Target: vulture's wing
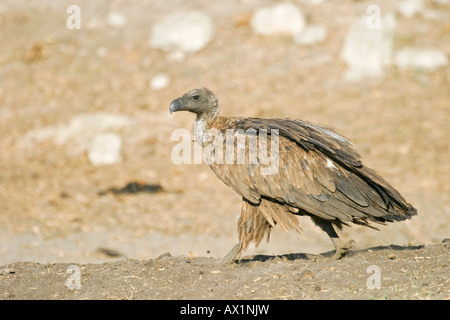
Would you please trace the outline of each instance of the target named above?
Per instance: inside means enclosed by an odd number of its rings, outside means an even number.
[[[351,142],[331,129],[295,120],[276,119],[232,118],[219,117],[213,124],[214,128],[224,133],[226,129],[232,129],[236,133],[235,154],[239,151],[237,143],[239,134],[247,137],[246,143],[247,160],[242,164],[223,164],[211,163],[210,166],[219,178],[238,193],[252,203],[259,203],[261,198],[271,199],[299,209],[327,220],[338,219],[344,223],[349,222],[365,224],[369,221],[383,222],[406,219],[415,213],[415,209],[407,203],[395,189],[373,171],[362,166],[360,157]],[[274,174],[262,174],[263,163],[267,163],[267,159],[262,159],[261,154],[257,153],[259,164],[249,163],[249,139],[255,134],[253,130],[260,132],[265,131],[268,135],[265,148],[268,152],[268,157],[277,157],[278,169]],[[272,151],[270,134],[272,129],[277,129],[279,133],[279,147],[278,154]],[[220,142],[225,150],[227,141]],[[258,143],[264,142],[264,139],[259,139]]]

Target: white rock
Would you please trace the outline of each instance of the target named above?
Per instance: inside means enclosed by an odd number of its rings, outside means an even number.
[[[121,128],[133,124],[133,120],[127,116],[118,114],[103,112],[99,112],[91,114],[82,114],[77,116],[71,120],[68,126],[61,127],[56,142],[63,143],[67,140],[76,136],[81,136],[88,133],[96,133]]]
[[[326,1],[324,0],[304,0],[300,1],[308,4],[311,5],[317,5],[322,4]]]
[[[294,36],[294,41],[301,44],[306,45],[311,45],[320,42],[324,41],[327,35],[327,31],[324,26],[314,25],[310,25],[305,28],[303,32]]]
[[[121,139],[117,134],[111,133],[102,133],[96,135],[90,143],[88,144],[87,153],[88,158],[91,163],[96,166],[110,164],[120,163],[122,159],[121,154],[122,143]]]
[[[81,114],[73,118],[68,124],[57,126],[50,126],[33,129],[27,132],[20,144],[24,147],[28,147],[44,141],[52,141],[57,145],[65,145],[69,154],[74,155],[85,151],[89,142],[97,134],[114,130],[119,130],[136,125],[136,120],[128,116],[113,113],[101,112],[95,113]]]
[[[150,87],[154,90],[159,90],[168,87],[170,83],[170,78],[168,74],[162,73],[164,74],[159,74],[152,78],[150,83]]]
[[[107,17],[107,21],[108,25],[115,27],[119,27],[124,26],[127,22],[127,17],[123,14],[120,12],[113,11],[109,13]]]
[[[431,71],[435,70],[440,67],[446,66],[449,64],[449,60],[446,54],[436,49],[430,48],[426,48],[420,49],[418,48],[408,47],[400,50],[395,53],[394,62],[397,67],[402,68],[409,68],[422,70],[427,71]]]
[[[267,35],[282,34],[290,34],[295,35],[300,33],[303,31],[305,24],[305,19],[301,10],[293,4],[283,3],[270,7],[257,9],[253,15],[250,24],[253,31],[257,34]]]
[[[204,48],[212,39],[214,35],[214,26],[210,17],[202,12],[194,11],[175,11],[162,18],[153,25],[151,37],[149,43],[152,47],[166,51],[178,50],[184,52],[195,52]]]
[[[398,2],[397,3],[397,11],[403,16],[407,18],[411,18],[424,10],[424,7],[423,0],[403,0]]]
[[[343,48],[341,52],[341,58],[347,63],[348,68],[344,78],[348,80],[356,81],[368,77],[378,77],[384,75],[384,68],[392,63],[392,41],[396,23],[394,14],[390,13],[382,14],[379,22],[380,28],[374,28],[369,25],[368,16],[365,16],[355,19],[348,31]]]

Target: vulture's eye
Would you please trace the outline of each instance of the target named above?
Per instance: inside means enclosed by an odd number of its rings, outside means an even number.
[[[195,95],[194,97],[193,95],[193,99],[198,100],[199,99],[199,95]]]

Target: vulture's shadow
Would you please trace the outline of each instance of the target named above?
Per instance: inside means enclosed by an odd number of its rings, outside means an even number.
[[[309,254],[301,253],[289,253],[291,254],[275,255],[266,255],[260,254],[248,257],[243,258],[240,260],[235,260],[235,263],[247,263],[256,261],[261,262],[263,262],[277,259],[294,261],[292,260],[309,260],[308,255]]]
[[[300,253],[293,253],[278,255],[268,255],[258,254],[253,256],[245,257],[240,260],[233,261],[238,264],[243,264],[257,261],[258,262],[264,262],[273,260],[277,259],[282,260],[292,261],[297,260],[312,260],[314,261],[318,259],[331,258],[335,253],[336,252],[333,250],[318,254]],[[410,246],[405,246],[397,245],[391,244],[393,245],[378,246],[364,249],[356,250],[351,250],[347,253],[347,257],[351,257],[360,254],[364,254],[373,251],[375,252],[384,250],[389,251],[394,251],[415,250],[420,249],[424,247],[424,245]]]

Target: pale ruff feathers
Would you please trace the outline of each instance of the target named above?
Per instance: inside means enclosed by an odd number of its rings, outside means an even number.
[[[198,143],[203,146],[208,139],[209,141],[209,137],[207,133],[206,125],[206,121],[202,119],[194,121],[194,125],[193,129],[194,135],[194,141]]]

